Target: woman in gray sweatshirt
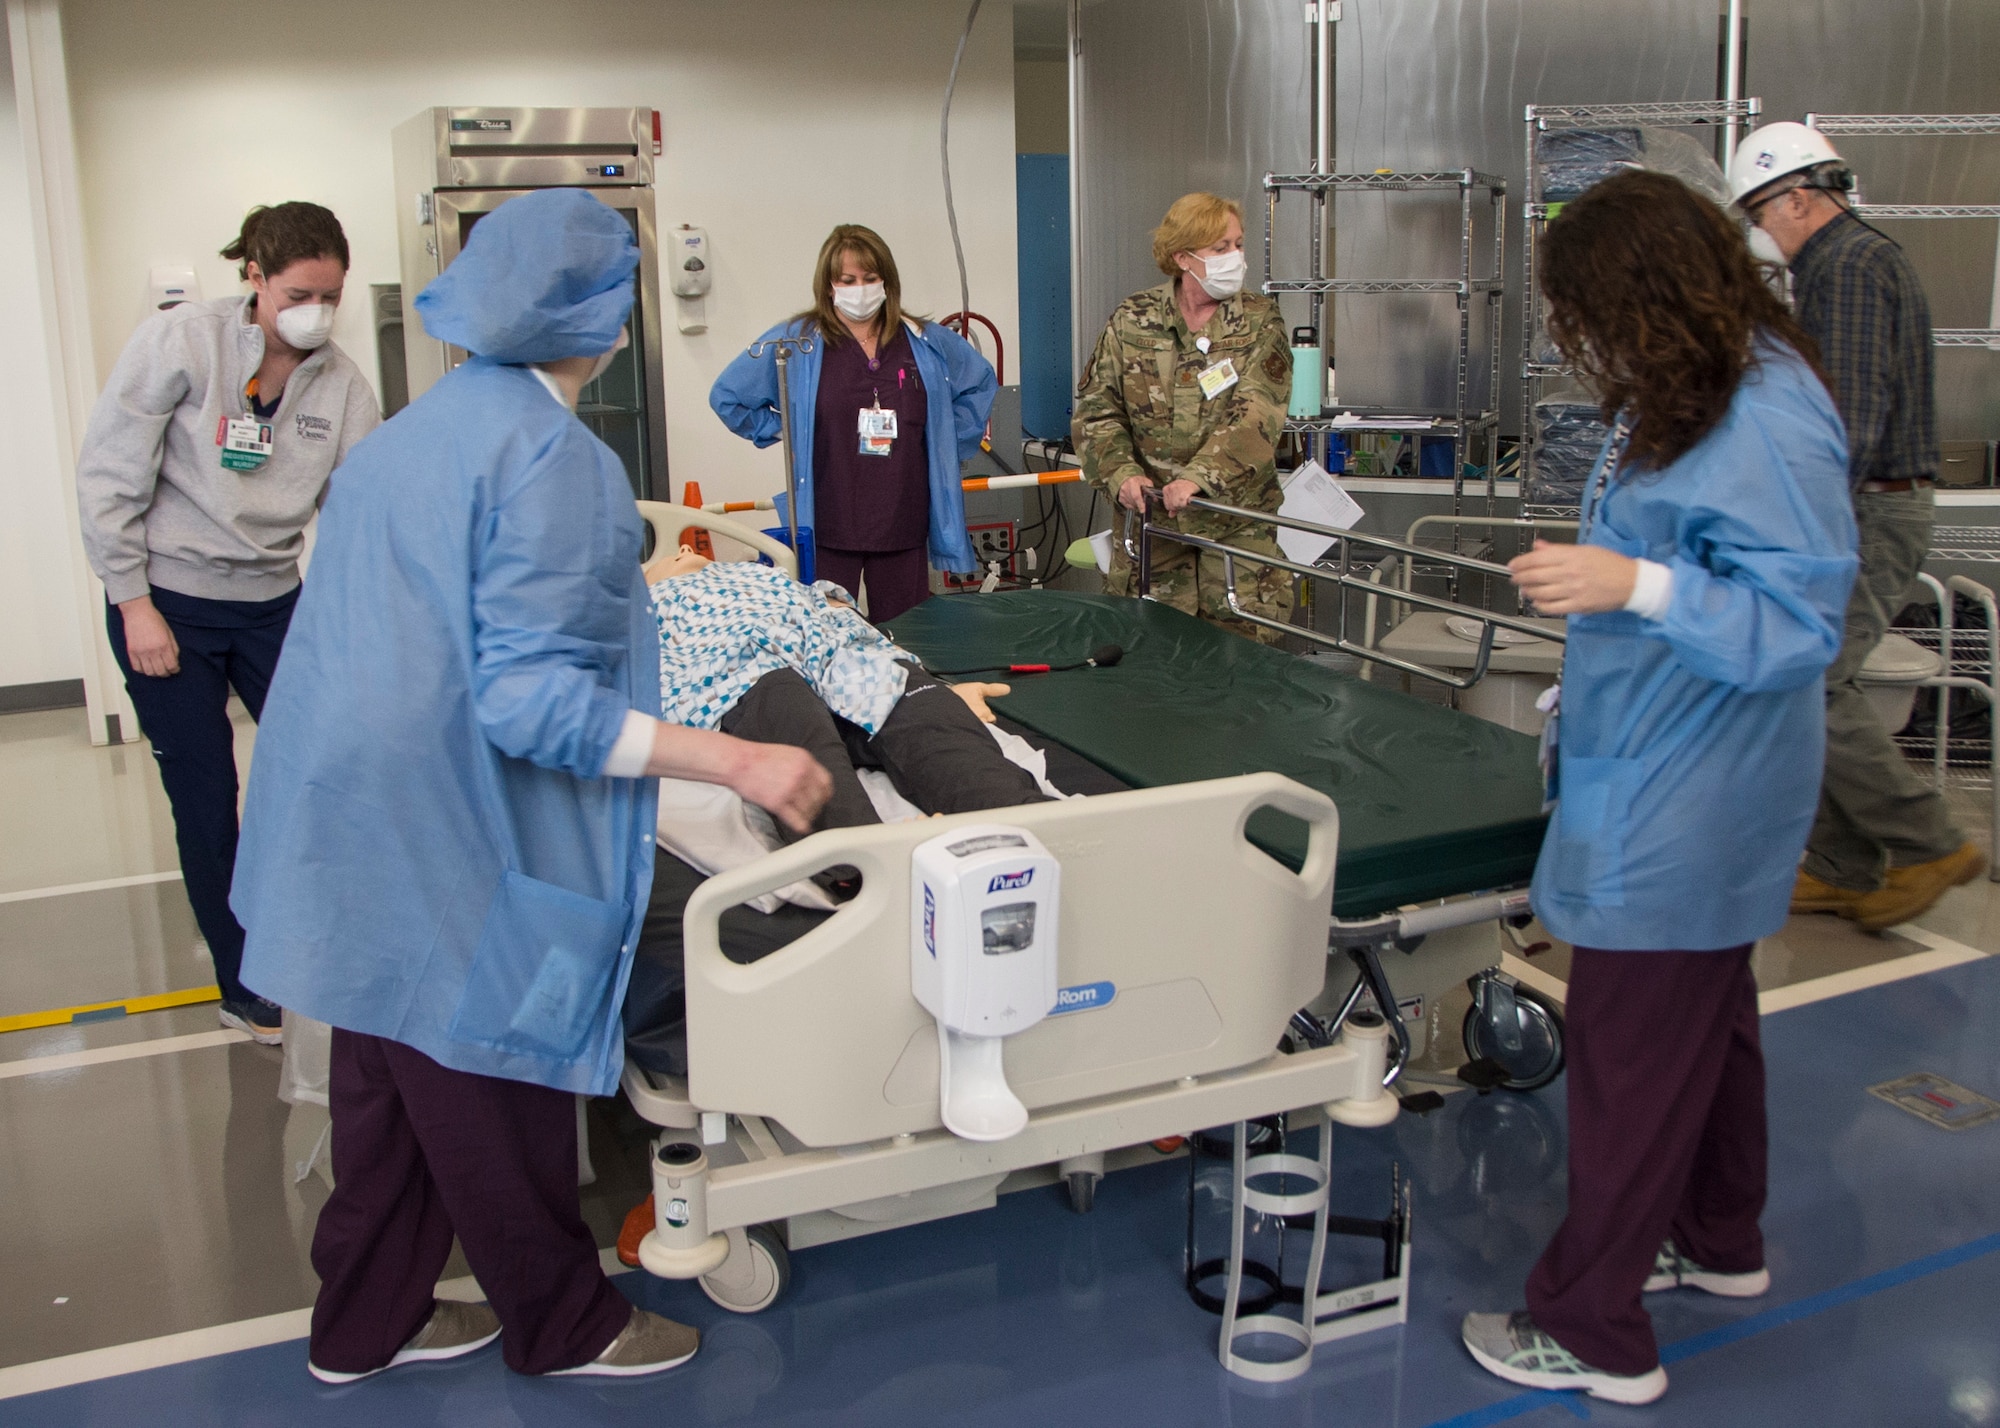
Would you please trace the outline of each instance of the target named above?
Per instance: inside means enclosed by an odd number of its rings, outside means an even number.
[[[269,1045],[281,1040],[281,1010],[243,986],[238,976],[244,936],[228,905],[238,832],[234,736],[225,706],[232,687],[258,718],[298,594],[303,534],[340,459],[380,421],[376,398],[357,365],[328,339],[350,261],[347,240],[334,214],[314,203],[294,202],[253,210],[222,256],[237,261],[252,294],[178,306],[150,317],[134,332],[95,405],[79,458],[77,480],[84,548],[107,593],[107,633],[172,804],[185,886],[222,989],[221,1021]]]

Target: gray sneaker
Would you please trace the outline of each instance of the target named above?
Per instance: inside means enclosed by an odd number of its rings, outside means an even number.
[[[374,1369],[357,1372],[342,1372],[325,1369],[309,1360],[308,1367],[313,1377],[330,1384],[350,1383],[407,1363],[446,1360],[472,1353],[496,1340],[502,1330],[498,1318],[487,1304],[436,1300],[431,1317],[389,1362]]]
[[[1662,1366],[1643,1374],[1630,1376],[1607,1373],[1584,1364],[1536,1326],[1527,1310],[1510,1313],[1470,1313],[1462,1322],[1462,1340],[1478,1364],[1506,1381],[1533,1388],[1557,1391],[1583,1391],[1595,1397],[1622,1404],[1635,1405],[1650,1403],[1664,1394],[1668,1379]]]
[[[635,1307],[626,1326],[596,1358],[582,1365],[554,1371],[548,1376],[564,1375],[626,1377],[646,1375],[674,1368],[694,1358],[701,1339],[698,1330]]]
[[[1771,1280],[1768,1268],[1742,1273],[1727,1273],[1706,1269],[1685,1256],[1670,1237],[1661,1245],[1652,1271],[1643,1286],[1644,1292],[1651,1293],[1691,1286],[1717,1296],[1733,1298],[1756,1298],[1769,1291]]]

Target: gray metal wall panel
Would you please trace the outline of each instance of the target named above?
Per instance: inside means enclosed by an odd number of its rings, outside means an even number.
[[[1500,407],[1514,430],[1519,395],[1513,373],[1519,283],[1522,116],[1524,105],[1708,98],[1715,92],[1719,4],[1698,0],[1347,0],[1338,32],[1338,164],[1343,170],[1476,166],[1509,179],[1509,292]],[[1080,9],[1079,345],[1085,353],[1114,303],[1155,279],[1145,237],[1173,196],[1199,186],[1242,197],[1249,212],[1255,281],[1262,173],[1308,166],[1309,35],[1298,0],[1089,0]],[[1927,0],[1879,6],[1851,0],[1751,0],[1747,92],[1764,99],[1766,118],[1800,118],[1808,112],[2000,112],[2000,5],[1987,0]],[[1335,306],[1342,401],[1448,406],[1456,319],[1447,298],[1391,296],[1343,299]],[[1451,276],[1457,264],[1457,213],[1449,197],[1367,195],[1340,202],[1334,260],[1340,275]],[[1847,139],[1869,198],[1881,201],[2000,202],[2000,139]],[[1984,326],[1994,303],[1995,225],[1989,221],[1896,225],[1931,293],[1939,326]],[[2000,435],[2000,353],[1944,351],[1938,364],[1941,425],[1946,436]],[[1304,201],[1289,197],[1276,267],[1304,272]],[[1305,320],[1304,299],[1286,299],[1291,321]]]
[[[1801,120],[1808,111],[1860,113],[2000,113],[2000,5],[1990,0],[1904,0],[1874,7],[1849,0],[1752,0],[1749,91],[1763,96],[1769,117]],[[2000,203],[2000,137],[1844,137],[1834,141],[1857,170],[1864,198],[1871,202]],[[1925,285],[1938,327],[1975,327],[1995,324],[1996,224],[1990,220],[1885,221],[1878,226],[1905,246]],[[1940,436],[1945,439],[2000,438],[2000,352],[1944,348],[1936,354]]]
[[[1079,172],[1079,308],[1075,315],[1079,371],[1115,304],[1134,291],[1163,281],[1150,256],[1150,234],[1173,199],[1191,190],[1210,190],[1242,201],[1253,248],[1261,232],[1262,176],[1273,168],[1305,169],[1308,154],[1309,64],[1300,0],[1100,0],[1081,6],[1081,99],[1075,153],[1083,156]],[[1254,253],[1249,282],[1262,281]]]

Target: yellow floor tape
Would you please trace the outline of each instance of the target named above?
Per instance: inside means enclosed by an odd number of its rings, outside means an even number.
[[[93,1014],[117,1010],[129,1015],[218,1001],[221,995],[218,985],[202,987],[0,1018],[0,1033],[38,1028],[69,1023],[81,1017],[88,1019]]]

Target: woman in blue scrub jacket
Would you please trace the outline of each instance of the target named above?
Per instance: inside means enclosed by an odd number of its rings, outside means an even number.
[[[1759,1223],[1766,1187],[1766,1111],[1751,944],[1781,927],[1816,804],[1825,732],[1821,673],[1838,652],[1855,558],[1845,434],[1807,338],[1765,283],[1737,224],[1675,178],[1632,172],[1598,184],[1551,223],[1542,257],[1551,336],[1598,396],[1613,431],[1583,497],[1579,543],[1538,546],[1512,563],[1515,584],[1540,612],[1570,617],[1553,756],[1555,804],[1533,885],[1533,908],[1549,931],[1574,945],[1568,996],[1569,1193],[1566,1217],[1529,1277],[1524,1311],[1466,1316],[1462,1337],[1478,1363],[1510,1382],[1640,1404],[1667,1388],[1643,1294],[1681,1289],[1752,1299],[1770,1287]]]
[[[979,568],[966,530],[960,465],[979,451],[997,387],[993,367],[956,332],[904,313],[896,261],[879,235],[861,225],[839,225],[825,241],[814,270],[812,308],[760,337],[812,335],[815,348],[791,359],[787,369],[794,442],[799,526],[812,529],[817,574],[859,597],[865,580],[867,616],[879,624],[929,597],[929,568],[964,574]],[[752,358],[747,350],[727,367],[711,389],[710,406],[734,433],[764,448],[781,439],[774,353]]]
[[[332,1027],[330,1094],[335,1187],[317,1222],[311,1257],[320,1281],[307,1360],[316,1378],[341,1384],[407,1363],[458,1357],[500,1337],[505,1363],[519,1373],[628,1377],[668,1369],[696,1353],[695,1330],[634,1308],[606,1279],[578,1203],[574,1095],[615,1093],[622,1063],[620,1008],[652,879],[658,775],[722,783],[802,831],[831,791],[827,775],[806,751],[661,723],[660,641],[639,569],[642,527],[621,461],[573,415],[578,396],[623,342],[639,251],[625,219],[583,190],[534,192],[500,205],[414,304],[430,336],[476,354],[356,448],[327,502],[313,567],[264,711],[231,904],[248,932],[244,966],[250,984]],[[490,1304],[433,1301],[455,1237]]]

